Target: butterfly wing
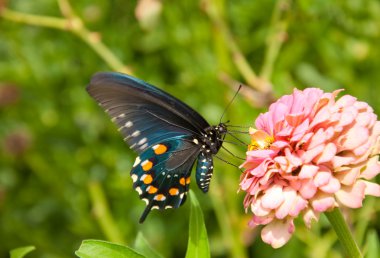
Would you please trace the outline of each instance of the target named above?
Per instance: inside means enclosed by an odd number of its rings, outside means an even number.
[[[120,131],[128,145],[139,154],[131,172],[131,176],[136,190],[147,205],[141,217],[140,222],[144,221],[151,209],[177,208],[184,203],[189,187],[191,169],[200,150],[200,146],[197,139],[201,138],[204,131],[209,125],[196,111],[174,97],[145,82],[131,76],[115,73],[99,73],[94,75],[87,89],[89,93],[106,111],[118,126]]]
[[[92,97],[104,108],[118,126],[120,131],[128,145],[136,152],[141,153],[151,146],[164,140],[172,137],[181,136],[201,136],[204,131],[209,125],[199,114],[190,107],[174,97],[143,81],[127,75],[116,73],[97,73],[92,78],[87,90]]]
[[[157,144],[146,150],[137,157],[135,163],[131,172],[131,176],[134,183],[133,186],[139,194],[140,198],[146,202],[146,207],[140,219],[141,224],[152,209],[160,209],[177,208],[184,203],[189,187],[191,169],[199,152],[199,148],[187,137],[181,136],[179,137],[173,137]]]

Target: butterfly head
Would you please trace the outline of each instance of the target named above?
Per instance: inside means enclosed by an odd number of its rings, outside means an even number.
[[[224,123],[219,123],[219,125],[215,126],[215,130],[216,130],[218,135],[221,137],[227,133],[227,125]]]

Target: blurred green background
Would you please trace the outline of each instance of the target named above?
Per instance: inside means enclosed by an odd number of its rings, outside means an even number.
[[[292,92],[293,88],[319,87],[326,91],[342,88],[349,94],[369,103],[378,115],[380,110],[380,2],[375,0],[323,1],[295,1],[205,0],[165,1],[85,0],[71,1],[74,17],[65,0],[8,0],[0,0],[0,6],[7,7],[0,14],[0,257],[6,257],[10,249],[31,244],[37,248],[29,257],[72,257],[83,239],[103,239],[133,246],[138,231],[142,231],[151,245],[165,257],[184,257],[187,245],[189,210],[188,204],[176,210],[153,211],[143,225],[138,224],[138,219],[145,206],[133,189],[129,173],[135,156],[124,143],[108,117],[86,93],[85,87],[94,72],[115,70],[132,71],[134,75],[156,85],[179,98],[201,113],[212,124],[216,124],[239,83],[248,85],[230,107],[225,118],[238,125],[250,125],[275,97]],[[341,257],[341,250],[334,234],[324,217],[308,232],[301,221],[296,221],[297,229],[294,237],[284,248],[276,250],[262,243],[258,230],[249,229],[246,225],[251,215],[245,215],[242,203],[244,193],[237,193],[240,171],[217,160],[209,194],[204,195],[192,184],[204,212],[213,257]],[[380,228],[380,201],[369,196],[363,208],[349,213],[358,242],[364,249],[369,242],[377,241]],[[41,21],[47,26],[31,26],[20,20],[20,12],[71,20],[64,30],[51,28],[56,20]],[[222,151],[223,158],[238,165],[239,161]],[[231,151],[244,157],[244,149],[228,146]],[[80,21],[91,31],[98,32],[89,34],[81,30]],[[107,49],[96,49],[102,41]]]

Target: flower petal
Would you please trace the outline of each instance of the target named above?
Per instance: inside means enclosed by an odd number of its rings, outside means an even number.
[[[300,179],[311,178],[315,177],[314,176],[317,172],[319,168],[318,166],[307,164],[308,165],[303,165],[300,172],[298,176],[299,176]]]
[[[331,178],[327,184],[323,186],[319,187],[319,189],[326,193],[330,193],[331,194],[335,193],[340,189],[341,185],[338,179],[334,178]]]
[[[303,218],[305,225],[309,228],[311,228],[311,224],[313,220],[318,222],[319,216],[320,213],[316,213],[314,210],[309,208],[309,209],[306,210],[306,212],[304,212]]]
[[[334,207],[335,207],[335,199],[331,195],[322,193],[319,193],[311,202],[313,209],[318,212],[324,212]]]
[[[261,199],[262,201],[262,206],[265,208],[271,209],[275,209],[280,205],[281,205],[284,200],[284,197],[282,187],[278,185],[273,185],[272,187],[268,189],[262,197]]]
[[[372,182],[364,181],[363,179],[363,181],[366,185],[365,191],[365,195],[370,195],[378,197],[380,197],[380,185]]]
[[[366,185],[363,181],[358,181],[352,186],[350,186],[342,187],[335,195],[338,201],[344,205],[350,208],[358,208],[362,206],[362,202],[364,198]]]
[[[372,179],[380,173],[380,162],[377,160],[379,159],[378,156],[373,156],[375,157],[370,158],[367,163],[364,170],[361,174],[360,177],[364,178],[368,180]]]
[[[289,219],[285,221],[281,220],[275,220],[273,221],[262,229],[261,234],[262,239],[265,243],[269,244],[274,248],[279,248],[281,247],[288,242],[291,236],[294,231],[294,226],[293,221]]]
[[[327,162],[332,160],[334,157],[337,151],[336,145],[332,143],[328,143],[325,147],[321,155],[317,158],[316,159],[316,164],[319,164]]]

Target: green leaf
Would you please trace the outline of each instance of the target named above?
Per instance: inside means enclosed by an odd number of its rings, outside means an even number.
[[[16,248],[10,251],[10,258],[21,258],[23,257],[27,254],[36,249],[35,248],[34,246],[24,246],[26,247],[22,247]]]
[[[380,244],[379,246],[380,241],[375,230],[370,230],[368,234],[367,239],[366,253],[365,258],[378,258],[378,256],[380,252]]]
[[[164,257],[160,255],[157,251],[152,248],[148,242],[144,237],[142,233],[143,232],[139,232],[136,238],[135,243],[135,249],[141,253],[143,255],[150,258],[161,258]]]
[[[104,241],[98,240],[84,240],[79,249],[75,253],[78,257],[85,258],[139,258],[146,257],[129,248],[125,246]]]
[[[210,252],[208,240],[207,233],[201,208],[197,199],[194,193],[190,189],[190,199],[191,207],[190,214],[189,237],[188,246],[186,254],[186,258],[205,258],[210,257]]]

